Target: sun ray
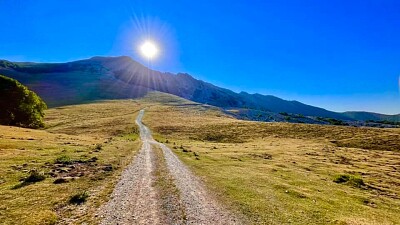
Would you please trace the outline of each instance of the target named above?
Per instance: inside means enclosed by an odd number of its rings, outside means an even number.
[[[154,43],[154,42],[147,40],[147,41],[143,43],[140,47],[141,54],[148,59],[152,59],[157,56],[158,52],[158,48],[157,47]]]

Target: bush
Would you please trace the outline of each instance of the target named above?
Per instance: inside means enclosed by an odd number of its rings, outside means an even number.
[[[70,181],[64,178],[59,178],[57,179],[52,183],[56,184],[60,184],[67,183]]]
[[[89,193],[86,191],[82,191],[72,196],[71,197],[69,201],[70,204],[75,204],[79,205],[85,203],[88,197],[89,197]]]
[[[336,183],[343,183],[356,187],[360,188],[361,187],[366,185],[361,177],[344,174],[341,174],[336,176],[333,181]]]
[[[39,172],[36,170],[32,170],[29,172],[29,176],[22,179],[19,181],[23,181],[22,182],[12,187],[13,190],[21,188],[27,186],[31,184],[45,180],[46,178],[43,172]]]
[[[61,164],[68,165],[73,163],[73,161],[69,156],[63,155],[61,156],[59,156],[55,161],[55,163]]]
[[[350,175],[342,174],[343,175],[338,175],[334,178],[334,182],[337,183],[345,183],[349,181],[350,179]]]
[[[359,187],[360,189],[360,187],[365,186],[365,184],[362,178],[353,176],[352,175],[349,181],[349,184],[355,187]]]
[[[39,182],[45,180],[46,177],[45,177],[44,173],[41,173],[36,170],[31,170],[30,173],[30,175],[23,180],[24,182],[31,183]]]
[[[317,121],[318,120],[322,121],[327,122],[331,125],[337,125],[344,126],[348,126],[349,124],[344,122],[344,121],[336,119],[330,118],[317,117]]]
[[[13,79],[0,75],[0,124],[13,126],[17,126],[31,128],[35,128],[44,127],[43,117],[44,115],[44,110],[47,109],[47,106],[40,97],[23,85],[17,81]]]

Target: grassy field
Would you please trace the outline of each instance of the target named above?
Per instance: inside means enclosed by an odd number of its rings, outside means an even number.
[[[181,159],[215,191],[223,201],[235,211],[246,216],[253,224],[400,224],[400,129],[361,128],[281,123],[262,123],[236,120],[228,117],[213,108],[205,108],[187,101],[176,101],[167,105],[152,106],[147,109],[144,121],[155,133],[155,138],[169,145]]]
[[[227,116],[214,107],[205,106],[168,95],[152,94],[143,99],[101,102],[50,109],[46,113],[46,128],[42,130],[32,130],[0,125],[0,224],[93,224],[97,222],[95,215],[99,206],[107,200],[122,170],[130,161],[141,145],[134,122],[139,109],[146,108],[144,123],[153,130],[155,138],[169,146],[217,195],[233,211],[245,216],[252,224],[400,224],[400,129],[361,128],[281,123],[262,123],[236,120]],[[175,189],[169,183],[157,182],[157,188]],[[166,169],[160,166],[158,177],[165,177]],[[161,153],[156,148],[156,155]],[[86,199],[85,204],[78,204]]]
[[[136,126],[134,122],[137,113],[144,105],[135,101],[127,100],[123,101],[110,101],[51,109],[46,111],[46,130],[33,130],[4,126],[0,126],[0,224],[67,224],[74,223],[79,224],[86,222],[90,224],[95,223],[95,214],[97,209],[108,197],[121,171],[131,160],[140,145]],[[86,203],[78,205],[87,198]]]

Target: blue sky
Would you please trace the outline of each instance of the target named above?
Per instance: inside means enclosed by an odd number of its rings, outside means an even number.
[[[151,63],[151,67],[163,71],[189,73],[195,77],[238,92],[272,94],[285,99],[296,100],[336,111],[363,110],[394,114],[400,112],[400,12],[400,1],[378,0],[326,1],[314,0],[284,1],[215,0],[187,1],[147,0],[143,1],[115,0],[111,1],[25,0],[1,0],[0,5],[0,58],[18,61],[61,62],[91,57],[97,55],[112,56],[127,55],[140,62],[146,63],[137,52],[137,46],[148,37],[158,43],[161,49],[160,56]]]

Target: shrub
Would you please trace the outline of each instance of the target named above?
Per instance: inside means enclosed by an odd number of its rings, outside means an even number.
[[[336,176],[333,181],[336,183],[343,183],[356,187],[360,188],[361,187],[366,185],[361,177],[344,174],[341,174]]]
[[[304,115],[300,114],[299,115],[298,113],[297,118],[306,118]]]
[[[57,179],[52,183],[57,184],[67,183],[70,181],[64,178],[59,178]]]
[[[362,178],[353,176],[352,175],[349,181],[349,184],[355,187],[359,187],[360,189],[360,187],[365,186],[365,184]]]
[[[61,164],[68,165],[73,163],[73,161],[69,156],[63,155],[61,156],[59,156],[55,161],[55,163]]]
[[[13,126],[17,126],[31,128],[35,128],[44,127],[43,117],[44,115],[44,111],[47,107],[47,106],[40,97],[23,85],[14,79],[10,78],[0,75],[0,124]]]
[[[334,178],[334,182],[337,183],[345,183],[349,181],[350,179],[350,175],[342,174],[343,175],[338,175]]]
[[[22,182],[12,187],[13,190],[21,188],[27,186],[31,184],[45,180],[46,177],[45,176],[43,172],[39,172],[36,170],[32,170],[29,172],[29,176],[22,179],[19,181],[23,181]]]
[[[317,117],[317,120],[323,121],[329,123],[331,125],[337,125],[344,126],[348,126],[349,124],[341,120],[330,118]]]
[[[39,172],[36,170],[31,170],[29,176],[24,179],[23,181],[28,183],[32,183],[39,182],[45,180],[46,177],[45,177],[44,173]]]
[[[75,204],[79,205],[85,203],[88,197],[89,197],[89,193],[86,191],[82,191],[72,196],[71,197],[69,201],[70,204]]]

